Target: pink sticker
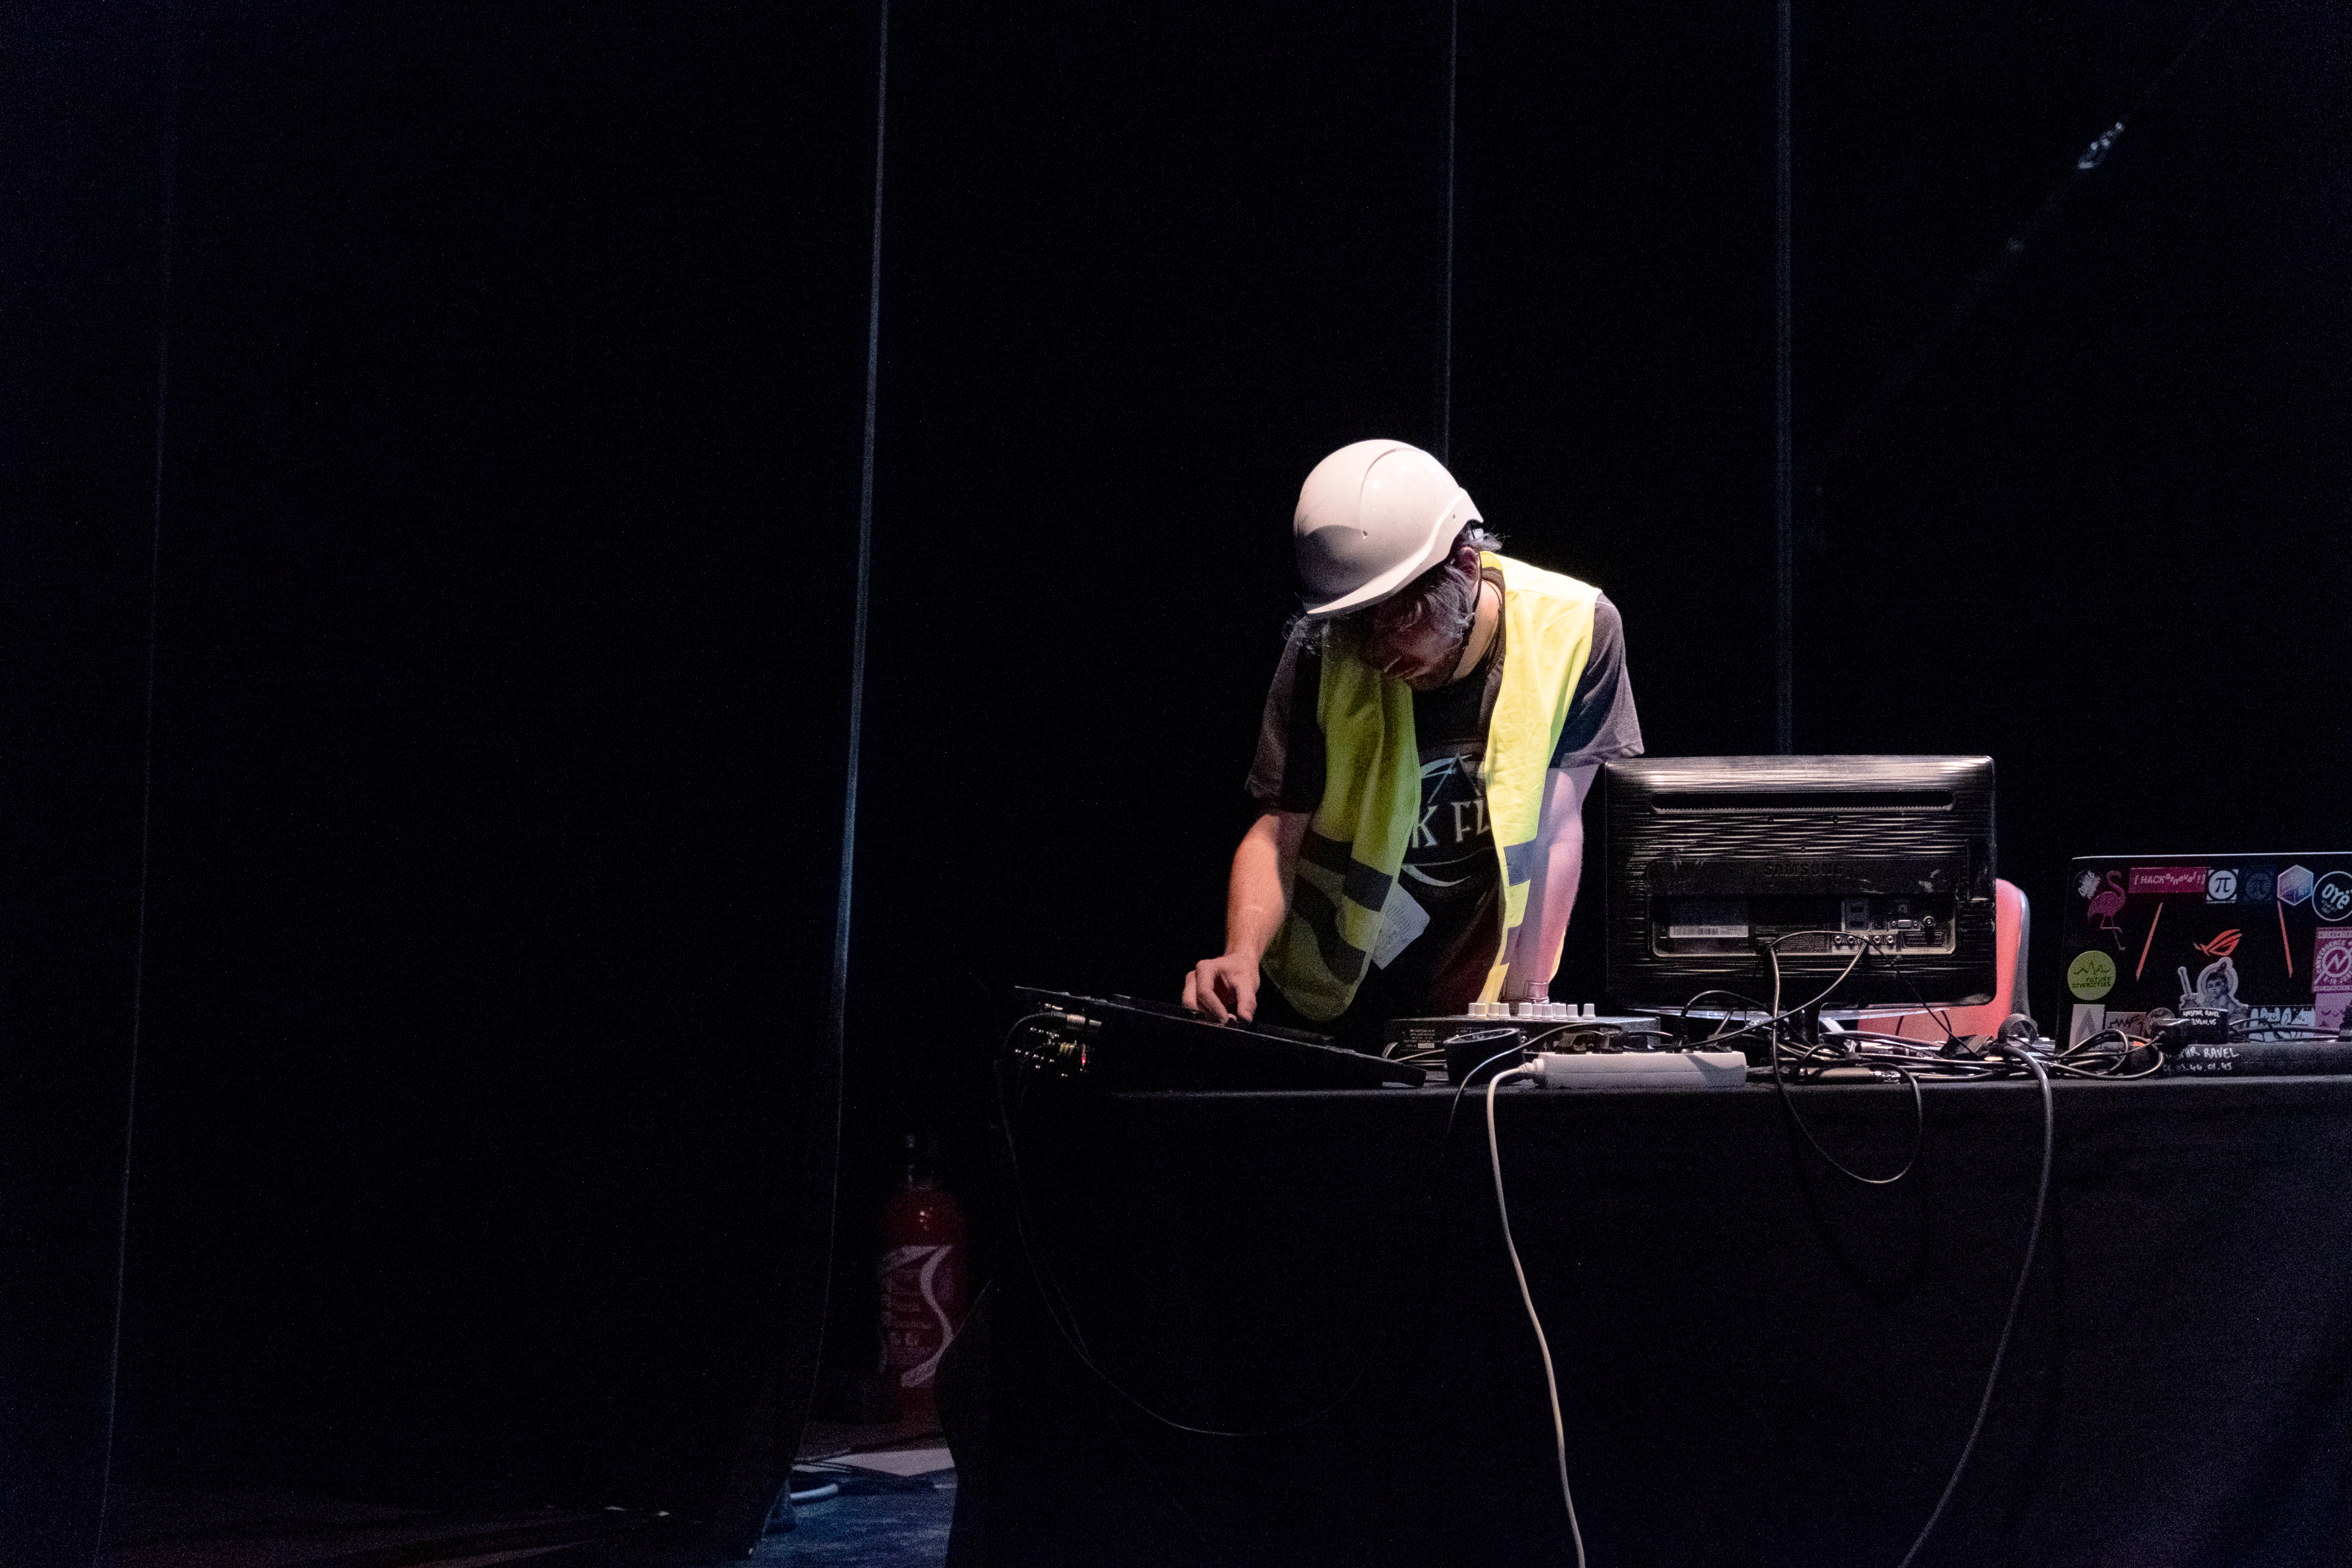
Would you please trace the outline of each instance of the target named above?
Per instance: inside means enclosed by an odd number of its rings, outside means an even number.
[[[2171,896],[2188,894],[2202,895],[2206,891],[2208,868],[2203,867],[2135,867],[2130,869],[2128,889],[2131,895]]]
[[[2325,1031],[2341,1028],[2348,1005],[2352,1005],[2352,928],[2320,927],[2315,932],[2313,968],[2315,993],[2315,1026]]]
[[[2320,927],[2315,931],[2313,972],[2315,988],[2324,990],[2352,990],[2352,927]]]

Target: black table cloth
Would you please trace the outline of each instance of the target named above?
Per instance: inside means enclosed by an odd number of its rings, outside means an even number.
[[[1027,1248],[998,1194],[996,1280],[943,1385],[961,1478],[952,1564],[1554,1564],[1571,1562],[1539,1362],[1501,1242],[1475,1091],[1441,1148],[1450,1091],[1059,1096],[1015,1110]],[[1892,1188],[1862,1188],[1828,1171],[1795,1134],[1771,1092],[1580,1095],[1505,1088],[1496,1107],[1514,1229],[1557,1362],[1576,1500],[1592,1564],[1896,1564],[1936,1503],[1968,1433],[2025,1248],[2043,1133],[2039,1089],[2021,1081],[1928,1087],[1920,1166]],[[2346,1562],[2352,1424],[2352,1079],[2057,1084],[2055,1173],[2042,1241],[1996,1398],[1968,1473],[1918,1564],[2289,1564]],[[1901,1087],[1800,1089],[1796,1103],[1831,1151],[1865,1173],[1894,1171],[1910,1146],[1914,1111]]]

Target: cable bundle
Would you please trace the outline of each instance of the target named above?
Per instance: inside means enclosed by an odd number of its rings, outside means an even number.
[[[1917,1006],[1944,1031],[1940,1041],[1840,1026],[1819,1016],[1819,1010],[1851,976],[1865,956],[1882,951],[1876,939],[1864,937],[1845,969],[1824,990],[1794,1007],[1782,1009],[1779,944],[1796,936],[1845,934],[1794,931],[1756,945],[1771,965],[1774,994],[1769,1004],[1718,988],[1696,994],[1678,1012],[1687,1038],[1689,1010],[1714,997],[1736,1003],[1762,1016],[1727,1015],[1714,1032],[1693,1043],[1703,1046],[1763,1042],[1767,1068],[1777,1082],[1812,1082],[1834,1068],[1863,1068],[1887,1080],[1962,1080],[2027,1076],[2029,1060],[2056,1077],[2126,1079],[2154,1076],[2165,1067],[2165,1056],[2153,1040],[2110,1028],[2063,1047],[2042,1034],[2031,1016],[2013,1014],[1992,1036],[1961,1037],[1951,1026],[1948,1014],[1918,997]],[[1889,948],[1883,954],[1900,974],[1898,954]]]

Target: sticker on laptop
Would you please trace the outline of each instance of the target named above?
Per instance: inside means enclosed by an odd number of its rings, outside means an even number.
[[[2352,928],[2320,928],[2315,934],[2313,977],[2315,987],[2321,990],[2352,990]]]
[[[2112,957],[2101,950],[2090,949],[2077,955],[2068,967],[2066,976],[2069,990],[2077,1000],[2095,1003],[2105,996],[2114,988],[2117,976],[2116,966]]]
[[[2087,900],[2086,912],[2094,928],[2111,935],[2119,952],[2124,948],[2123,937],[2116,917],[2126,900],[2123,871],[2111,869],[2105,873],[2104,880],[2096,871],[2086,870],[2077,879],[2077,893]]]
[[[2195,950],[2212,959],[2225,958],[2233,955],[2242,941],[2242,933],[2240,928],[2231,928],[2217,934],[2208,942],[2191,943]]]
[[[2322,928],[2315,931],[2313,971],[2315,995],[2314,1026],[2321,1030],[2336,1030],[2342,1028],[2348,1004],[2352,1004],[2352,928]]]
[[[2179,1005],[2184,1012],[2193,1008],[2211,1009],[2232,1018],[2245,1016],[2251,1010],[2238,1000],[2239,977],[2232,959],[2221,955],[2206,965],[2192,982],[2186,965],[2176,968],[2181,988]]]
[[[2298,864],[2292,866],[2279,875],[2275,888],[2276,899],[2287,906],[2299,906],[2311,897],[2315,883],[2315,873]]]
[[[2274,1036],[2277,1032],[2308,1030],[2314,1026],[2315,1008],[2307,1006],[2254,1006],[2249,1018],[2250,1038],[2262,1038]]]

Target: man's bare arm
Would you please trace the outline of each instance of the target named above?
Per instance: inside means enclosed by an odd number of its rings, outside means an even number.
[[[1512,1001],[1545,998],[1580,883],[1584,843],[1582,805],[1597,772],[1597,763],[1549,772],[1531,869],[1528,908],[1515,939],[1502,1000]]]
[[[1289,876],[1307,819],[1307,814],[1275,811],[1263,814],[1246,832],[1234,856],[1229,881],[1226,949],[1223,954],[1200,962],[1184,980],[1183,1005],[1202,1010],[1219,1022],[1236,1015],[1245,1020],[1255,1019],[1260,960],[1284,921]]]

